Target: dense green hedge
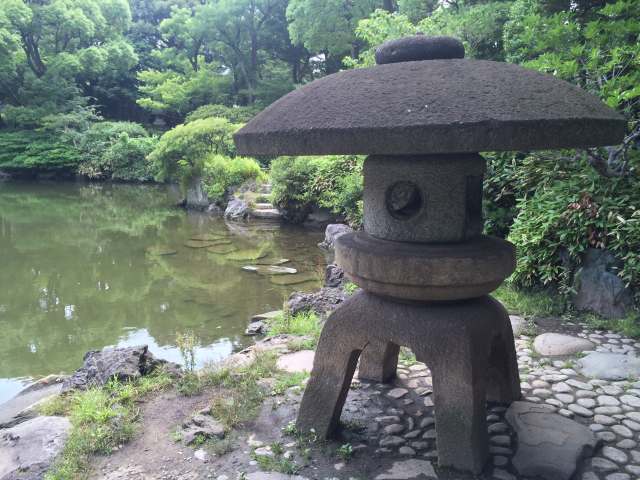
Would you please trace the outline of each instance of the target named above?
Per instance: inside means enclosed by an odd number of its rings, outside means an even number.
[[[355,156],[324,156],[320,157],[280,157],[271,162],[271,176],[273,184],[273,202],[282,209],[289,220],[296,222],[302,221],[315,205],[331,210],[334,213],[344,216],[349,223],[357,227],[362,224],[362,171],[363,157]]]

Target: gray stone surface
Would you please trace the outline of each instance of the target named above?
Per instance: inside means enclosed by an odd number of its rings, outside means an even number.
[[[441,59],[464,58],[465,52],[463,44],[457,39],[451,37],[439,36],[414,35],[388,41],[379,46],[375,52],[376,64],[383,64],[413,61]]]
[[[320,247],[332,251],[334,248],[334,244],[335,240],[346,233],[350,233],[354,230],[349,226],[345,224],[329,224],[325,229],[325,237],[323,241],[319,245]]]
[[[416,154],[505,150],[522,150],[618,144],[623,139],[626,127],[625,119],[607,107],[597,98],[564,81],[516,65],[482,60],[448,59],[396,63],[344,71],[318,79],[286,95],[265,109],[234,135],[239,154],[246,155],[373,154]]]
[[[314,293],[299,292],[295,292],[291,294],[287,302],[289,312],[293,315],[306,311],[313,311],[321,315],[325,315],[330,312],[336,309],[348,296],[341,287],[335,288],[325,287]]]
[[[576,292],[573,299],[573,304],[580,310],[590,310],[609,318],[617,318],[624,317],[633,306],[633,295],[630,289],[626,287],[624,282],[616,273],[622,263],[609,252],[601,249],[588,249],[583,257],[582,264],[575,275],[573,288]]]
[[[361,287],[379,295],[416,300],[450,300],[476,297],[494,291],[505,278],[509,276],[515,267],[515,251],[513,245],[503,240],[483,235],[473,240],[457,244],[423,244],[404,242],[392,242],[378,239],[364,232],[358,232],[341,236],[336,243],[336,262],[341,265],[348,277]]]
[[[325,270],[324,286],[333,288],[338,287],[342,285],[344,280],[344,271],[341,267],[336,264],[328,264]]]
[[[385,472],[378,474],[375,478],[375,480],[418,480],[427,478],[438,478],[430,461],[425,460],[413,459],[395,461],[392,466]]]
[[[65,376],[51,375],[32,383],[13,398],[4,403],[0,404],[0,429],[5,428],[9,428],[37,416],[34,405],[46,398],[60,393]]]
[[[453,155],[396,156],[370,156],[365,160],[363,171],[365,188],[363,193],[364,209],[364,230],[371,235],[384,240],[415,242],[458,242],[477,237],[482,233],[482,180],[486,163],[483,157],[477,154],[459,154]]]
[[[640,358],[633,356],[622,354],[599,352],[592,352],[577,361],[576,366],[578,370],[582,375],[609,380],[622,380],[631,377],[640,377]]]
[[[586,427],[574,421],[554,413],[551,407],[523,402],[513,402],[506,414],[506,418],[513,428],[518,438],[518,448],[513,460],[513,464],[520,474],[524,476],[539,477],[548,480],[569,480],[574,473],[581,459],[593,452],[597,444],[594,434]]]
[[[228,203],[224,213],[224,217],[228,219],[235,220],[242,220],[247,218],[249,214],[250,209],[248,203],[243,200],[236,198],[232,198]]]
[[[277,367],[282,370],[289,372],[311,372],[313,365],[314,356],[315,352],[312,350],[302,350],[295,352],[280,356],[277,361]]]
[[[76,389],[82,390],[95,385],[105,385],[113,376],[122,381],[136,379],[151,372],[163,364],[177,375],[181,367],[153,357],[146,345],[138,346],[119,348],[107,347],[100,351],[90,351],[85,354],[82,367],[64,381],[62,391],[64,392]]]
[[[579,352],[593,350],[596,346],[588,340],[578,337],[556,333],[545,333],[536,337],[533,344],[534,348],[539,354],[547,356],[555,356],[572,355]]]
[[[522,316],[514,315],[509,316],[514,336],[515,337],[519,336],[523,333],[526,328],[526,320]]]
[[[41,416],[27,421],[9,429],[0,430],[0,480],[40,480],[45,472],[51,465],[64,446],[71,426],[69,420],[63,417],[55,417]]]

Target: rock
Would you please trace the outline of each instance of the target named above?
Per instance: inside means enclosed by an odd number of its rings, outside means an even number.
[[[254,272],[263,275],[276,275],[295,274],[298,272],[295,268],[273,265],[249,265],[241,267],[243,271]]]
[[[199,449],[194,452],[194,458],[195,458],[203,462],[207,462],[209,458],[209,455],[207,451],[203,449]]]
[[[320,247],[332,251],[334,248],[334,243],[336,239],[343,235],[347,233],[353,232],[353,229],[347,225],[343,224],[328,224],[325,230],[325,237],[324,241],[319,244]]]
[[[61,451],[68,436],[71,425],[67,418],[61,417],[40,416],[22,423],[14,427],[0,431],[0,479],[40,480],[44,473],[52,464],[56,457]]]
[[[67,377],[63,375],[50,375],[34,382],[21,391],[14,397],[4,403],[0,404],[0,429],[10,428],[18,424],[38,416],[38,412],[34,407],[40,402],[47,398],[57,395],[61,392],[63,382]]]
[[[630,289],[626,287],[624,281],[616,274],[616,270],[621,266],[621,262],[614,257],[608,250],[590,248],[583,255],[582,264],[575,274],[573,288],[575,292],[573,303],[578,310],[590,310],[608,318],[623,318],[633,306],[633,297]]]
[[[206,210],[209,206],[209,200],[203,189],[202,181],[201,177],[196,176],[191,179],[187,188],[186,193],[185,206],[190,209],[201,210]]]
[[[255,315],[251,317],[250,321],[252,322],[263,321],[267,320],[266,321],[279,317],[283,315],[283,311],[281,310],[276,310],[274,311],[266,312],[264,313]]]
[[[428,478],[437,478],[436,474],[430,461],[414,459],[395,461],[391,468],[385,472],[381,473],[374,477],[377,480],[396,480],[403,479],[410,480]]]
[[[408,392],[408,390],[403,388],[395,388],[388,391],[386,395],[391,398],[397,400],[405,396]]]
[[[539,354],[547,356],[552,356],[571,355],[582,351],[595,349],[595,345],[588,340],[578,337],[555,333],[545,333],[536,337],[534,341],[534,348]]]
[[[588,377],[593,377],[606,380],[624,380],[630,377],[640,377],[640,358],[624,354],[610,353],[592,352],[577,361],[576,367],[581,374]]]
[[[620,401],[626,405],[628,405],[635,408],[640,408],[640,398],[633,395],[623,395],[620,397]]]
[[[601,454],[606,458],[617,463],[622,464],[627,463],[628,457],[626,453],[616,448],[608,446],[604,446],[602,450]]]
[[[518,441],[518,449],[512,460],[514,466],[522,476],[540,477],[549,480],[569,480],[574,473],[581,459],[591,454],[598,443],[594,435],[587,427],[565,417],[552,413],[552,407],[516,401],[509,408],[505,416],[517,435]]]
[[[223,216],[224,215],[224,211],[221,207],[214,203],[212,203],[207,207],[206,212],[211,215],[219,216]]]
[[[344,278],[344,272],[342,268],[335,264],[328,264],[325,271],[324,287],[338,287],[342,285]]]
[[[255,321],[251,323],[248,326],[245,331],[245,335],[249,336],[253,336],[262,334],[266,332],[266,328],[267,328],[265,323],[261,321]]]
[[[85,354],[83,366],[63,382],[62,393],[75,389],[84,390],[92,386],[100,386],[105,384],[114,377],[121,381],[133,380],[150,373],[160,366],[164,366],[176,375],[180,374],[180,366],[155,358],[149,351],[146,345],[120,348],[107,347],[100,351],[90,351]]]
[[[301,350],[296,352],[280,356],[277,360],[277,368],[291,373],[300,372],[310,372],[312,371],[315,352],[312,350]]]
[[[514,337],[518,337],[522,334],[526,327],[526,322],[524,318],[520,316],[514,315],[509,315],[513,332]]]
[[[247,218],[249,214],[249,205],[243,200],[236,198],[232,198],[229,202],[225,210],[224,215],[225,219],[238,220],[242,220]]]
[[[288,308],[290,313],[294,315],[300,312],[309,311],[313,311],[321,315],[325,315],[332,311],[346,299],[347,295],[342,288],[333,288],[325,287],[313,293],[296,292],[292,293],[288,300]]]
[[[210,415],[196,414],[189,420],[183,424],[183,430],[182,439],[185,445],[192,445],[198,438],[213,439],[222,439],[225,435],[224,426]]]

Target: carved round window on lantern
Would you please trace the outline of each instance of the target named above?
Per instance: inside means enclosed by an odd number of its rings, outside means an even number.
[[[419,188],[415,183],[408,181],[400,181],[393,184],[387,189],[386,196],[386,206],[387,210],[392,217],[399,220],[408,220],[416,216],[421,210],[423,206],[423,196]]]

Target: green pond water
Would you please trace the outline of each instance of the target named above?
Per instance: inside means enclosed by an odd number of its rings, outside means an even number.
[[[80,366],[84,352],[110,345],[146,345],[159,357],[177,362],[182,361],[174,340],[177,332],[193,331],[200,340],[196,358],[199,364],[219,360],[253,341],[242,334],[251,315],[281,308],[284,301],[293,290],[314,290],[320,286],[326,260],[317,244],[322,238],[321,232],[269,223],[234,223],[204,214],[188,213],[172,206],[174,199],[167,188],[156,186],[59,183],[0,183],[0,403],[12,397],[31,379],[52,373],[71,372]],[[243,266],[275,263],[284,258],[291,260],[282,266],[298,269],[298,274],[267,275],[243,270]]]

